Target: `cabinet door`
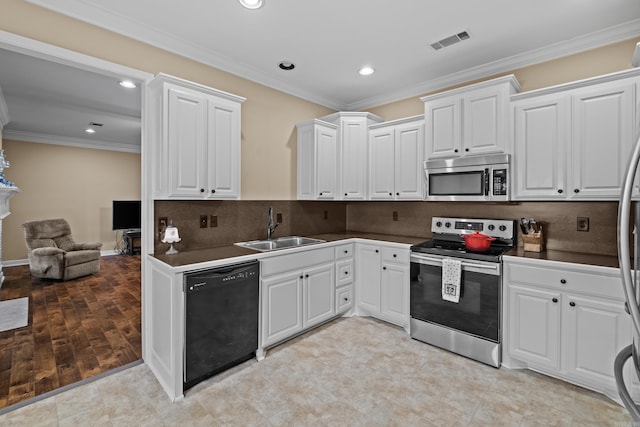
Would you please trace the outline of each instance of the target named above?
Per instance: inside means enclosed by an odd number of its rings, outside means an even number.
[[[462,136],[462,102],[459,96],[450,97],[431,101],[425,103],[426,155],[428,159],[445,158],[449,158],[461,156]]]
[[[420,121],[419,122],[400,125],[395,129],[395,177],[394,181],[395,187],[395,195],[397,199],[423,200],[425,196],[423,190],[424,122]]]
[[[358,310],[362,310],[367,314],[378,316],[380,312],[381,284],[381,254],[379,246],[373,245],[358,244],[356,247],[356,302]]]
[[[295,334],[303,329],[302,302],[302,272],[296,271],[262,279],[262,332],[261,341],[263,347],[273,344]]]
[[[387,200],[394,199],[394,176],[395,170],[394,159],[395,153],[394,142],[395,136],[393,127],[377,128],[370,131],[369,140],[369,197],[373,200]]]
[[[368,132],[366,123],[366,119],[343,119],[341,122],[341,135],[340,139],[341,155],[341,174],[340,178],[341,186],[342,198],[348,200],[364,200],[366,196],[367,152],[366,153]]]
[[[571,148],[572,170],[572,198],[619,198],[624,174],[632,148],[634,114],[633,101],[634,83],[615,82],[602,84],[575,92],[572,96],[572,141]]]
[[[316,134],[314,125],[306,125],[298,128],[297,137],[297,200],[315,200],[317,196],[315,185],[316,168],[315,139]]]
[[[409,308],[408,298],[409,288],[409,265],[405,265],[389,263],[385,263],[382,267],[381,282],[381,299],[380,316],[382,319],[403,327],[407,326],[409,318],[408,310]]]
[[[557,371],[560,367],[560,311],[561,297],[559,292],[555,292],[514,285],[508,285],[509,301],[509,318],[506,324],[509,341],[509,350],[511,357],[530,363],[534,367],[550,368]]]
[[[335,129],[321,126],[316,126],[316,160],[317,164],[316,189],[318,199],[332,199],[336,198],[337,184],[337,133]]]
[[[616,303],[592,298],[567,294],[563,302],[563,314],[567,315],[563,321],[566,326],[563,337],[564,367],[568,373],[588,384],[603,386],[615,391],[616,387],[613,370],[614,360],[620,350],[631,343],[631,330],[630,319],[625,311],[623,302]]]
[[[514,105],[515,132],[514,159],[514,172],[515,182],[513,199],[565,199],[568,195],[566,188],[566,153],[568,145],[568,122],[569,118],[567,97],[554,95],[528,100],[520,101]]]
[[[333,263],[306,269],[304,271],[303,294],[304,305],[303,314],[304,312],[303,328],[307,328],[329,319],[335,315],[335,289],[334,274],[335,268]]]
[[[462,146],[464,155],[498,153],[506,151],[504,146],[507,115],[506,105],[508,101],[505,93],[497,88],[486,88],[473,91],[463,96],[463,141]]]
[[[208,180],[207,197],[212,198],[239,198],[240,192],[240,104],[220,99],[210,99],[208,103]]]
[[[206,150],[207,144],[207,100],[204,95],[171,87],[168,91],[167,129],[168,133],[168,156],[169,196],[190,197],[202,197],[205,191],[206,167],[207,154]]]

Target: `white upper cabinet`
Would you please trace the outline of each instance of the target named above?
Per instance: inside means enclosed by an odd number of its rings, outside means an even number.
[[[426,155],[428,159],[458,157],[462,155],[462,101],[458,95],[441,99],[435,99],[425,103],[426,133],[425,137]]]
[[[569,189],[573,194],[573,198],[582,198],[619,197],[623,182],[623,176],[632,148],[634,113],[634,99],[635,83],[631,81],[607,83],[575,91],[571,97],[572,118],[571,157],[572,185]]]
[[[421,115],[411,118],[394,121],[371,126],[369,136],[369,199],[374,200],[420,200],[424,199],[422,162],[424,158],[424,121]]]
[[[619,197],[628,160],[634,141],[634,126],[636,79],[627,78],[599,83],[597,78],[589,86],[583,82],[579,87],[565,86],[513,96],[514,165],[513,169],[515,184],[512,196],[513,200],[611,200]]]
[[[382,118],[367,112],[338,112],[298,125],[298,199],[365,200],[367,195],[367,145],[369,125],[382,122]]]
[[[514,164],[512,171],[516,184],[511,198],[552,199],[566,199],[565,191],[567,179],[567,146],[568,124],[569,116],[567,107],[568,101],[565,96],[548,95],[537,99],[530,99],[514,103],[515,127],[515,144],[513,156]]]
[[[326,199],[331,200],[337,198],[337,125],[315,119],[298,125],[297,144],[298,159],[297,166],[297,200],[311,200]]]
[[[199,199],[240,198],[240,118],[241,104],[245,99],[240,97],[160,73],[148,85],[147,96],[149,100],[150,139],[157,141],[152,147],[153,168],[153,197],[159,199]]]
[[[240,103],[221,99],[209,99],[208,101],[208,120],[207,120],[209,140],[207,157],[209,166],[208,170],[209,198],[238,198],[240,194],[240,158],[241,154],[240,147]]]
[[[342,112],[323,117],[323,119],[339,125],[339,168],[340,198],[344,200],[365,200],[367,196],[367,156],[368,126],[384,121],[381,117],[365,112]]]
[[[508,152],[509,96],[519,91],[519,84],[513,75],[507,76],[420,98],[425,104],[425,142],[427,159],[450,158],[472,155]]]

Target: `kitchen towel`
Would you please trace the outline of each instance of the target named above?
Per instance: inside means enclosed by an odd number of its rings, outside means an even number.
[[[444,258],[442,262],[442,299],[450,302],[459,303],[460,295],[461,262],[462,261],[448,258]]]

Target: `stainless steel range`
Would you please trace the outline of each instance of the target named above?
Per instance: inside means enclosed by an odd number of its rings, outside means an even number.
[[[502,255],[516,245],[516,222],[512,220],[453,218],[433,217],[431,229],[433,239],[411,247],[410,322],[410,333],[412,338],[440,347],[498,368],[501,363],[501,323]],[[467,251],[462,235],[478,232],[493,238],[489,249],[483,252]],[[456,290],[455,294],[449,295],[451,289]],[[449,280],[455,283],[453,289]]]

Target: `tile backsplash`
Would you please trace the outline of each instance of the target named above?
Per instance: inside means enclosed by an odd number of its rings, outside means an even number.
[[[159,217],[166,217],[178,227],[182,241],[175,246],[180,250],[197,249],[243,241],[266,238],[267,213],[269,206],[273,207],[275,217],[278,213],[282,214],[282,222],[275,231],[275,237],[290,235],[311,235],[334,232],[355,231],[430,238],[431,217],[436,216],[513,219],[517,220],[521,217],[534,218],[543,224],[546,248],[551,249],[610,255],[617,255],[616,226],[618,202],[532,202],[510,203],[438,202],[364,202],[284,201],[155,201],[155,252],[164,252],[168,246],[160,242],[158,223]],[[217,216],[217,227],[200,228],[199,215]],[[577,217],[589,217],[589,232],[577,231]]]
[[[617,255],[616,219],[617,219],[618,202],[526,202],[514,203],[432,202],[363,202],[347,204],[347,229],[354,231],[371,232],[426,237],[431,238],[431,220],[433,216],[480,218],[513,219],[519,221],[520,217],[534,218],[543,224],[546,248],[551,249],[608,255]],[[577,217],[589,217],[589,232],[577,231]],[[523,245],[518,230],[519,247]],[[395,211],[397,215],[397,221],[393,221]]]
[[[159,218],[165,217],[177,226],[182,240],[174,246],[179,250],[198,249],[232,243],[266,238],[268,213],[269,207],[273,207],[274,221],[280,213],[283,221],[275,230],[274,237],[293,235],[309,235],[336,232],[344,232],[346,228],[346,211],[344,202],[258,201],[156,201],[154,211],[154,229],[156,233],[154,241],[154,253],[166,251],[167,245],[161,242],[158,226]],[[204,214],[209,220],[211,215],[217,216],[217,227],[211,227],[209,222],[206,228],[200,228],[199,217]]]

